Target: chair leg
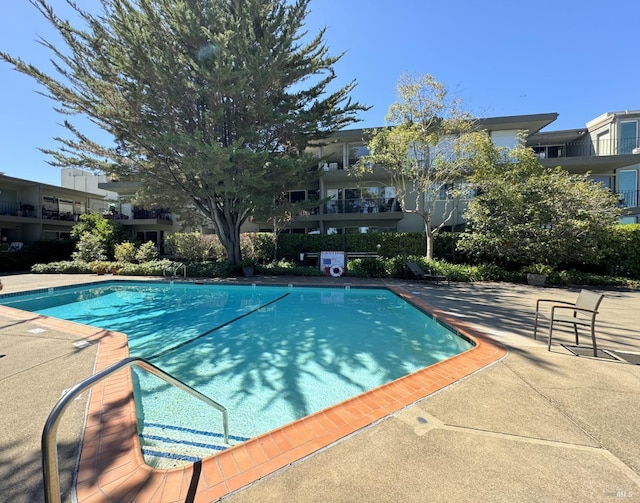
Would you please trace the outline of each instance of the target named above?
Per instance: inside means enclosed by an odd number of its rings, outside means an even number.
[[[548,340],[548,351],[552,350],[551,349],[552,332],[553,328],[553,318],[551,318],[550,321],[549,331]]]
[[[591,331],[592,341],[593,347],[594,357],[597,357],[597,345],[596,340],[594,323],[592,323],[591,326]]]
[[[573,325],[575,336],[576,345],[579,345],[579,336],[577,326],[576,324]]]

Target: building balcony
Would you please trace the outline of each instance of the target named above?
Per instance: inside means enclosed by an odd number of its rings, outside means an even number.
[[[37,206],[29,204],[23,204],[7,202],[0,202],[0,217],[5,217],[27,219],[54,220],[60,221],[75,222],[79,220],[80,213],[69,211],[61,211],[58,209],[45,206]]]
[[[37,209],[35,206],[28,204],[22,204],[14,202],[0,201],[0,215],[7,216],[21,217],[34,218],[38,217]]]
[[[118,221],[124,225],[155,224],[173,225],[173,221],[171,217],[171,213],[166,209],[159,209],[147,210],[135,207],[127,214],[120,212],[113,207],[104,213],[105,218]]]
[[[344,168],[341,163],[330,163],[328,169],[321,170],[321,176],[325,183],[330,183],[350,181],[354,180],[352,164]],[[380,166],[375,166],[371,170],[361,174],[357,177],[359,182],[384,179],[389,178],[384,168]]]
[[[337,214],[360,215],[373,215],[385,213],[392,213],[394,212],[401,213],[401,208],[395,199],[379,198],[359,198],[355,199],[332,200],[323,205],[323,213],[333,215]]]
[[[623,209],[629,209],[627,210],[636,209],[639,207],[640,191],[636,190],[635,191],[622,191],[617,193],[618,197],[618,206]]]
[[[572,141],[560,144],[532,144],[528,145],[536,152],[540,160],[576,157],[625,156],[640,156],[640,138],[619,138],[621,139],[595,140],[586,140]]]

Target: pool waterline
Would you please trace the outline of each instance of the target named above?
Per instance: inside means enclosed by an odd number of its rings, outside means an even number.
[[[79,501],[89,501],[107,493],[120,495],[136,495],[136,501],[145,501],[147,496],[163,494],[162,500],[184,499],[189,490],[206,500],[213,500],[294,462],[395,412],[502,357],[505,353],[504,349],[449,315],[439,312],[401,287],[387,287],[392,291],[418,308],[431,314],[477,345],[473,349],[403,377],[238,445],[193,465],[167,470],[152,469],[143,463],[137,434],[130,373],[123,372],[95,387],[91,397],[77,486]],[[100,341],[96,372],[129,356],[125,335],[86,327],[86,337]],[[54,324],[59,328],[69,324],[78,330],[78,324],[48,318],[37,321]]]

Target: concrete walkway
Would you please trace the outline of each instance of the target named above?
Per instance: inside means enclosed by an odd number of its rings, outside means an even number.
[[[39,323],[35,314],[16,312],[10,315],[0,313],[0,501],[26,503],[43,501],[41,452],[40,441],[44,425],[50,412],[65,390],[72,387],[93,373],[97,346],[78,348],[72,344],[80,339],[76,334],[57,330]],[[59,453],[62,491],[68,495],[78,454],[80,435],[82,431],[86,406],[86,396],[81,396],[66,412],[57,435]],[[70,281],[61,276],[14,275],[1,277],[4,288],[1,294],[59,285]]]
[[[575,356],[559,343],[573,344],[572,334],[561,330],[554,337],[551,353],[546,350],[546,330],[536,342],[531,335],[536,298],[543,297],[574,301],[580,289],[541,288],[493,283],[439,285],[393,281],[440,309],[481,330],[510,348],[507,358],[303,460],[225,498],[229,503],[284,501],[309,502],[444,501],[565,502],[640,501],[640,366],[601,357]],[[73,334],[31,332],[39,327],[36,319],[17,320],[0,314],[0,356],[0,404],[0,501],[40,501],[39,439],[46,416],[62,391],[90,374],[95,356],[93,347],[80,350],[72,346]],[[599,348],[640,354],[640,292],[605,291],[597,329]],[[96,276],[19,275],[1,277],[5,288],[2,293],[103,279]],[[66,480],[74,459],[72,445],[84,409],[79,405],[74,428],[60,432],[59,439],[70,450],[64,455]],[[325,282],[333,284],[362,282],[354,278],[286,279],[287,283]],[[258,277],[237,282],[275,282],[283,279]],[[586,336],[579,342],[590,344]]]

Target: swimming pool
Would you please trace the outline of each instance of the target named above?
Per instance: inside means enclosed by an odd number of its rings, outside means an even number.
[[[473,344],[386,289],[230,286],[133,282],[114,282],[69,290],[55,290],[0,299],[1,304],[46,315],[128,333],[131,355],[145,357],[228,408],[231,437],[237,441],[260,434],[469,349]],[[159,447],[167,439],[175,441],[179,451],[170,451],[173,459],[189,461],[209,454],[218,447],[212,440],[222,431],[217,417],[212,421],[212,410],[146,374],[136,374],[135,383],[143,397],[136,407],[143,448],[154,457],[163,457]],[[180,433],[178,441],[173,435],[174,430]]]

